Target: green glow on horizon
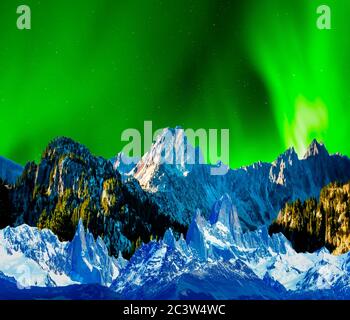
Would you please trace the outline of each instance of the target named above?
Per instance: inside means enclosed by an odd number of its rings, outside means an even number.
[[[154,129],[169,127],[230,129],[230,166],[237,167],[259,161],[271,161],[292,144],[301,154],[313,137],[323,140],[330,151],[350,154],[348,139],[348,126],[350,94],[347,85],[350,74],[350,43],[348,39],[350,4],[348,0],[325,0],[332,10],[332,31],[321,31],[316,28],[316,7],[321,4],[319,0],[247,0],[239,4],[225,0],[188,0],[170,1],[150,0],[128,1],[106,0],[46,1],[28,0],[24,1],[2,0],[0,4],[0,137],[0,154],[22,164],[30,160],[37,160],[49,141],[57,136],[68,136],[86,145],[95,154],[111,158],[125,146],[120,140],[121,132],[127,128],[137,128],[142,132],[144,120],[153,120]],[[32,31],[18,31],[16,27],[16,6],[25,3],[32,9]]]
[[[297,0],[292,2],[272,0],[255,7],[254,13],[250,14],[249,43],[250,53],[257,68],[268,86],[271,98],[273,102],[275,120],[286,147],[295,146],[300,156],[304,153],[307,146],[314,137],[323,141],[332,152],[341,151],[348,154],[350,150],[348,143],[349,91],[347,87],[347,81],[350,72],[348,55],[350,54],[346,30],[349,30],[348,17],[350,10],[350,2],[343,0],[330,0],[320,4],[317,0],[309,1]],[[316,8],[323,3],[329,5],[332,11],[332,30],[319,30],[316,26]]]
[[[295,103],[294,118],[291,123],[286,117],[285,122],[284,134],[286,146],[294,146],[298,154],[300,155],[304,155],[309,143],[315,136],[322,141],[324,140],[324,134],[328,127],[328,110],[322,101],[318,99],[312,103],[301,96],[297,98]]]

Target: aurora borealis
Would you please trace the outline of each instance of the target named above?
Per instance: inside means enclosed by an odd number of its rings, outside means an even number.
[[[22,164],[33,159],[37,160],[49,141],[56,136],[68,136],[86,145],[96,154],[111,158],[125,145],[120,140],[121,132],[128,127],[142,129],[144,120],[152,120],[155,128],[182,126],[186,128],[230,128],[230,143],[231,166],[236,167],[260,160],[270,161],[292,144],[301,153],[313,137],[323,140],[330,151],[350,155],[350,147],[347,142],[350,95],[347,85],[350,74],[349,52],[350,4],[349,0],[247,0],[243,1],[185,0],[172,1],[162,0],[116,1],[93,0],[25,1],[2,0],[0,4],[0,129],[1,133],[0,154]],[[32,13],[32,30],[16,30],[16,7],[21,4],[30,5]],[[332,30],[320,30],[316,28],[316,8],[323,3],[332,8]]]

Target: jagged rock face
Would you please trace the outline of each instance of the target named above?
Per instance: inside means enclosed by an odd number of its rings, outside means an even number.
[[[182,153],[183,134],[182,130],[165,129],[156,141],[149,152],[145,154],[138,164],[129,174],[134,176],[140,183],[143,189],[150,193],[162,211],[183,224],[189,225],[198,207],[207,219],[210,214],[212,205],[224,194],[228,193],[235,205],[244,230],[252,230],[263,224],[270,224],[287,202],[299,199],[305,200],[310,197],[318,197],[322,187],[334,181],[347,182],[350,178],[350,159],[339,155],[329,155],[323,144],[313,141],[303,159],[299,159],[293,148],[289,149],[271,164],[259,162],[250,166],[228,171],[227,175],[217,176],[211,175],[211,165],[202,164],[188,165],[184,163],[174,164],[164,163],[161,153],[165,154],[165,158],[169,157],[169,150]]]
[[[47,287],[71,285],[76,283],[85,284],[93,283],[108,286],[118,276],[120,271],[125,265],[125,261],[120,257],[117,259],[108,255],[108,249],[100,237],[95,241],[92,235],[89,231],[85,231],[81,219],[72,242],[60,242],[57,236],[47,229],[42,230],[24,225],[15,228],[7,227],[0,231],[0,253],[1,257],[0,266],[0,271],[10,277],[14,277],[21,287],[36,286],[43,286]]]
[[[151,203],[148,197],[137,184],[136,180],[131,180],[126,184],[122,183],[120,174],[113,167],[111,162],[100,157],[93,157],[87,148],[67,138],[58,138],[49,145],[43,155],[39,164],[31,163],[27,164],[22,175],[10,193],[11,210],[13,222],[17,225],[23,223],[42,228],[49,228],[63,240],[71,240],[80,217],[91,231],[95,237],[102,236],[112,254],[118,254],[119,250],[131,254],[133,250],[133,243],[139,236],[144,241],[148,240],[152,234],[162,236],[166,229],[171,226],[177,230],[179,225],[172,225],[169,217],[160,217],[157,212],[157,207]]]
[[[240,223],[236,207],[232,203],[232,201],[227,193],[221,199],[214,204],[211,215],[209,219],[210,223],[213,225],[220,222],[223,226],[229,230],[233,238],[236,243],[241,243],[241,238],[242,232]]]
[[[133,170],[140,159],[137,157],[132,158],[128,157],[122,152],[119,152],[116,157],[112,158],[111,161],[115,170],[116,170],[125,178],[127,177],[129,172]]]
[[[81,219],[72,242],[62,242],[49,230],[42,230],[24,225],[14,228],[8,227],[0,231],[0,277],[2,297],[61,298],[76,288],[73,284],[101,284],[115,291],[118,299],[313,299],[317,298],[346,299],[350,297],[349,275],[350,267],[350,252],[339,256],[333,255],[325,248],[313,253],[297,253],[282,233],[269,235],[265,225],[255,231],[241,233],[240,223],[236,216],[233,203],[228,195],[224,195],[214,206],[210,220],[206,220],[197,211],[186,239],[182,236],[177,241],[171,229],[167,230],[162,240],[142,244],[128,262],[123,259],[108,256],[106,247],[101,238],[94,239],[90,232],[85,231]],[[87,290],[86,297],[102,289],[82,286],[79,290]],[[15,289],[19,287],[35,286],[46,287],[23,290]],[[55,288],[55,286],[69,286],[65,288]],[[230,220],[235,225],[229,228]],[[70,297],[80,298],[76,294]]]
[[[296,202],[288,204],[282,209],[277,218],[270,227],[270,233],[283,232],[287,238],[291,240],[295,249],[302,252],[307,251],[312,252],[326,246],[333,254],[341,254],[350,251],[350,183],[343,184],[333,183],[321,190],[320,198],[318,202],[314,199],[309,199],[303,203],[298,200]]]
[[[43,227],[50,227],[61,239],[68,240],[74,233],[75,227],[81,217],[94,233],[102,234],[104,230],[104,224],[109,227],[110,216],[115,216],[122,197],[120,177],[109,162],[101,158],[93,157],[87,149],[79,144],[67,138],[61,138],[52,142],[43,154],[40,164],[29,163],[25,168],[24,172],[10,196],[14,214],[17,218],[17,223],[22,222]],[[114,240],[118,242],[119,238]]]
[[[110,287],[125,299],[194,299],[198,298],[217,299],[273,299],[304,298],[311,292],[317,297],[323,297],[328,298],[336,296],[345,298],[349,296],[349,253],[339,256],[331,255],[325,248],[315,253],[297,253],[282,233],[269,236],[266,226],[254,231],[242,233],[237,241],[237,234],[240,229],[239,221],[235,219],[235,227],[231,229],[226,227],[226,222],[235,217],[234,207],[228,195],[224,195],[214,206],[210,221],[205,220],[198,211],[195,215],[185,241],[181,239],[176,241],[170,229],[165,235],[163,241],[157,242],[153,241],[137,250],[127,266],[122,270],[120,275]]]

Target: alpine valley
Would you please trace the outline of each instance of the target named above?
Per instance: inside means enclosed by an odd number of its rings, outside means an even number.
[[[122,152],[110,160],[92,155],[87,148],[68,138],[57,138],[48,145],[39,163],[29,162],[24,168],[0,156],[0,299],[335,299],[350,299],[350,158],[338,154],[330,155],[322,143],[313,140],[303,157],[299,157],[292,147],[271,163],[259,163],[229,171],[224,175],[211,175],[211,169],[222,164],[212,165],[197,162],[172,164],[162,161],[162,157],[170,151],[176,154],[191,147],[182,129],[164,129],[144,157],[131,163]],[[200,154],[199,149],[193,149],[195,155]]]

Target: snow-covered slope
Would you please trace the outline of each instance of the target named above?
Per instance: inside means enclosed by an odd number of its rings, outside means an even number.
[[[91,233],[85,231],[82,223],[80,220],[74,239],[70,242],[60,242],[57,237],[51,231],[46,229],[42,230],[24,225],[14,228],[8,227],[0,231],[0,270],[5,276],[14,278],[17,282],[18,286],[23,287],[38,286],[42,287],[61,286],[76,284],[95,284],[108,285],[119,275],[119,271],[124,265],[124,259],[120,258],[116,259],[108,256],[107,248],[100,237],[95,241]]]
[[[0,300],[72,300],[106,300],[117,299],[119,298],[114,292],[103,286],[96,284],[86,284],[88,285],[81,284],[58,287],[31,287],[24,290],[23,289],[14,278],[6,276],[0,272]]]
[[[12,161],[0,156],[0,178],[6,182],[12,184],[14,184],[19,176],[21,175],[23,171],[23,167],[17,164]]]
[[[60,242],[50,230],[40,230],[25,225],[15,228],[8,227],[0,231],[0,298],[16,296],[16,290],[26,287],[33,287],[28,290],[21,290],[17,296],[23,298],[56,297],[84,297],[83,290],[87,290],[87,297],[103,297],[129,299],[302,299],[322,298],[341,299],[350,298],[350,253],[339,256],[332,255],[324,248],[314,253],[298,253],[294,251],[289,242],[281,233],[269,236],[266,226],[253,231],[243,233],[241,228],[236,209],[227,193],[214,206],[208,221],[197,211],[185,239],[182,235],[177,241],[170,228],[165,234],[162,240],[143,244],[136,252],[128,263],[122,258],[109,257],[105,246],[100,237],[95,241],[89,232],[85,232],[81,221],[72,242]],[[93,286],[83,286],[83,284],[96,284],[105,286],[114,292]]]
[[[122,152],[119,152],[116,157],[112,158],[111,161],[115,170],[116,170],[120,173],[123,178],[128,176],[129,173],[134,169],[136,165],[140,160],[140,158],[136,157],[132,158],[128,157]]]
[[[189,225],[198,207],[204,216],[208,219],[212,205],[224,194],[228,193],[235,205],[243,230],[251,230],[264,224],[269,224],[277,215],[286,202],[294,200],[298,198],[302,200],[312,197],[318,197],[322,187],[333,181],[345,182],[350,179],[350,160],[346,157],[338,155],[329,155],[323,144],[313,141],[303,158],[299,159],[293,148],[289,149],[281,155],[272,163],[257,163],[250,166],[228,171],[226,175],[211,175],[212,165],[194,163],[193,154],[200,153],[191,146],[184,135],[184,130],[178,129],[165,129],[152,146],[150,151],[145,154],[136,166],[128,174],[133,176],[139,181],[142,188],[151,193],[154,200],[160,206],[161,210],[183,224]],[[178,158],[172,165],[169,160]]]
[[[241,233],[240,224],[229,196],[225,194],[215,206],[209,221],[203,218],[198,211],[190,226],[186,241],[182,237],[176,241],[170,229],[161,242],[151,242],[141,247],[132,258],[130,262],[110,287],[123,297],[130,299],[154,299],[165,298],[170,299],[191,298],[238,299],[277,299],[306,297],[311,292],[317,292],[319,296],[332,298],[335,292],[342,293],[342,298],[349,295],[349,279],[350,255],[333,256],[325,249],[312,254],[295,252],[286,238],[281,233],[270,237],[265,226],[253,232]]]

